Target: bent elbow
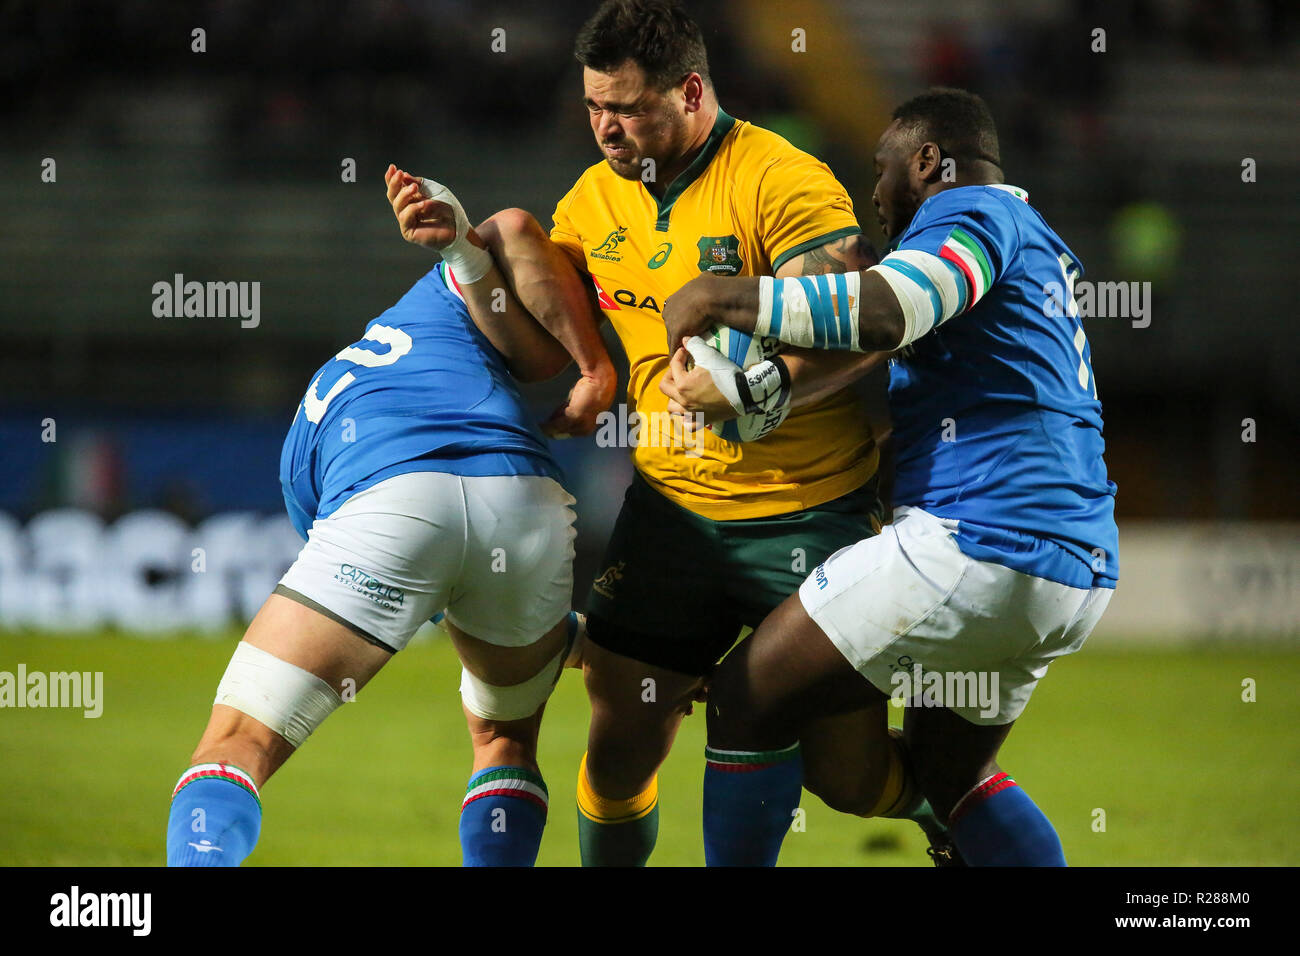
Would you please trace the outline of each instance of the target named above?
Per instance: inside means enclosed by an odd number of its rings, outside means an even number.
[[[859,328],[859,346],[863,352],[885,352],[895,350],[903,340],[906,330],[906,324],[900,309],[896,307],[869,311],[860,315]]]

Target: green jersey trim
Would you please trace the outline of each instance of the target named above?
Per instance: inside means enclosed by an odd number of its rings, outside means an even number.
[[[669,227],[669,220],[672,208],[679,197],[699,178],[715,156],[723,140],[735,124],[736,120],[719,107],[713,128],[700,152],[682,172],[676,176],[668,186],[662,200],[650,193],[657,206],[657,216],[655,227],[656,232],[666,232]]]
[[[841,238],[861,234],[861,229],[856,226],[842,228],[801,243],[781,254],[775,259],[772,266],[773,272],[777,271],[788,261],[796,256]]]

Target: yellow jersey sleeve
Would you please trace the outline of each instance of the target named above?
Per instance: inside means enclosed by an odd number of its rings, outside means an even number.
[[[558,203],[552,217],[553,226],[550,232],[550,239],[568,255],[580,272],[586,272],[588,268],[580,235],[571,215],[571,208],[587,177],[586,172]]]
[[[826,164],[786,143],[787,149],[769,159],[756,184],[756,232],[774,272],[795,256],[839,238],[860,233],[850,197]]]

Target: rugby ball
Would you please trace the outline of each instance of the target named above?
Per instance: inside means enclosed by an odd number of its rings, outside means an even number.
[[[720,325],[716,325],[701,338],[709,345],[744,370],[769,359],[783,349],[783,344],[775,337],[758,337]],[[762,413],[753,413],[707,427],[722,439],[732,442],[743,442],[753,440],[762,434],[768,418]]]

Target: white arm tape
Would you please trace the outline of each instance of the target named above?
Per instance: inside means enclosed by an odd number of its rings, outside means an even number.
[[[340,696],[327,682],[306,670],[283,660],[242,640],[237,647],[218,687],[214,703],[231,707],[255,719],[279,734],[296,749],[342,702]]]
[[[421,193],[428,199],[438,200],[447,203],[454,211],[456,222],[456,239],[439,252],[460,284],[471,284],[482,279],[492,267],[493,261],[489,252],[472,244],[468,239],[470,224],[463,208],[455,196],[446,186],[428,179],[423,179],[420,184]]]
[[[769,336],[796,347],[860,351],[858,322],[861,274],[854,272],[777,279],[770,277],[760,277],[758,311],[753,332],[758,336]]]
[[[886,256],[880,264],[869,269],[884,279],[894,293],[904,317],[905,327],[903,338],[898,344],[900,348],[910,344],[967,307],[965,282],[950,265],[938,256],[919,250],[900,250]]]

